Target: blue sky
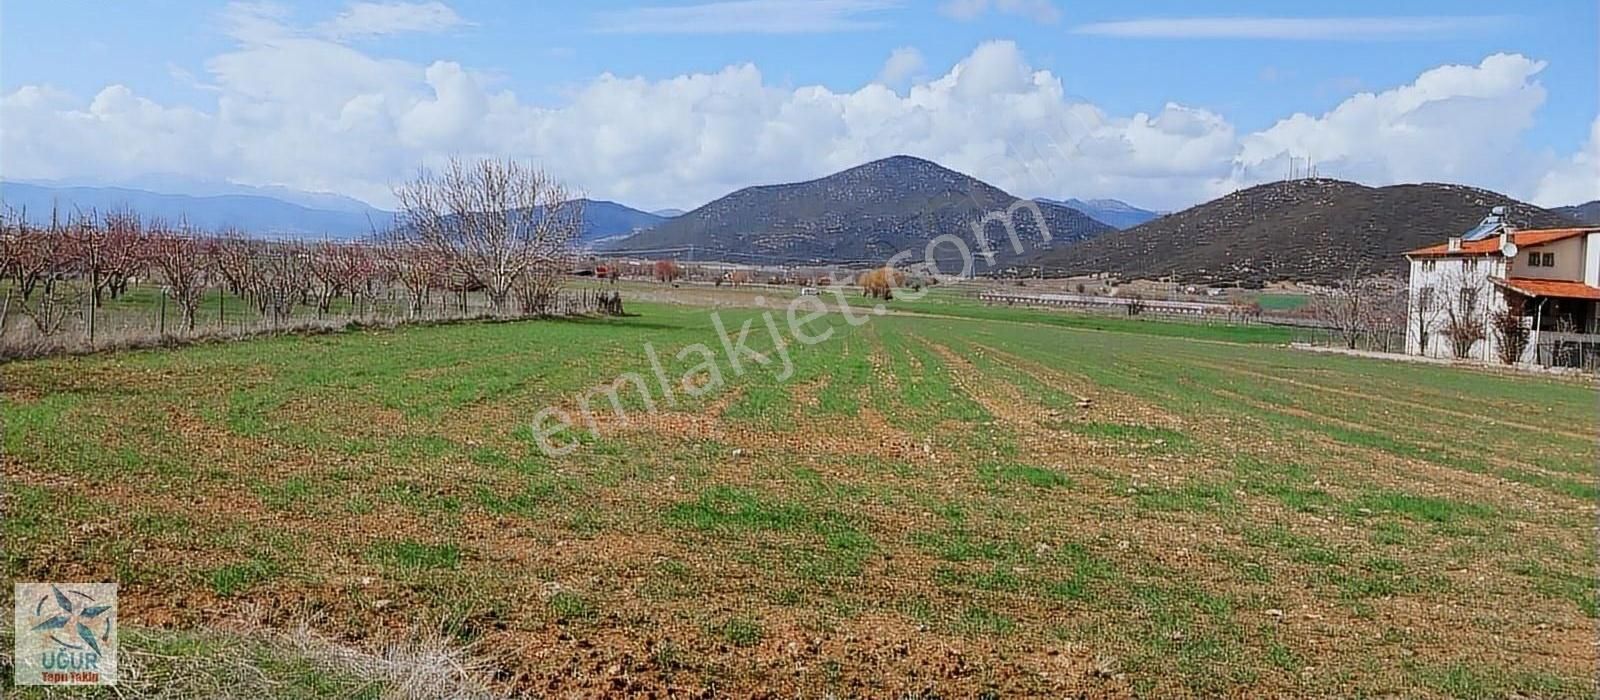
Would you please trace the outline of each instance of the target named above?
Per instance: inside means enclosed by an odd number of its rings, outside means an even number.
[[[551,3],[460,2],[238,5],[199,2],[7,3],[0,12],[0,93],[7,99],[0,127],[0,174],[13,178],[126,181],[153,174],[334,191],[385,204],[385,191],[408,170],[454,153],[531,158],[591,193],[646,207],[693,206],[736,186],[816,176],[863,159],[905,150],[927,156],[1029,196],[1115,196],[1149,207],[1176,208],[1268,178],[1296,155],[1324,162],[1323,173],[1380,184],[1417,178],[1461,181],[1549,202],[1596,196],[1597,41],[1597,3],[1383,2],[1308,3],[1056,2],[1049,0],[777,0]],[[1395,92],[1375,107],[1363,108],[1359,94]],[[875,82],[902,100],[892,104],[870,88]],[[82,153],[97,142],[121,153]],[[1413,95],[1402,91],[1441,69]],[[1365,131],[1389,135],[1362,146]],[[1046,131],[1053,146],[1028,145]],[[964,61],[971,68],[940,87]],[[1279,125],[1300,113],[1309,123]],[[1476,70],[1458,77],[1444,66]]]

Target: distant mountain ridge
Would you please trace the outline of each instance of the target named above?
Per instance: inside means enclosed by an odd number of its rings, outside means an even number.
[[[579,238],[579,243],[591,245],[620,237],[631,235],[639,231],[652,228],[667,220],[666,217],[636,209],[612,201],[582,199],[583,208],[584,228]]]
[[[1507,205],[1509,222],[1521,228],[1572,226],[1570,217],[1485,190],[1459,185],[1432,183],[1374,187],[1332,179],[1299,179],[1251,187],[1135,227],[1041,254],[1030,261],[1059,274],[1110,272],[1129,278],[1175,278],[1186,281],[1333,281],[1353,270],[1369,273],[1404,273],[1404,251],[1434,244],[1471,229],[1495,206]]]
[[[671,257],[778,263],[880,263],[905,250],[920,261],[928,241],[942,234],[953,234],[975,249],[971,226],[990,212],[1004,214],[1018,199],[991,185],[926,160],[907,156],[897,156],[871,162],[811,181],[744,188],[641,233],[606,246],[609,250]],[[1044,243],[1031,213],[1020,209],[1013,218],[1027,253],[1100,235],[1113,229],[1076,210],[1051,203],[1037,203],[1052,240]],[[989,234],[1000,262],[1016,259],[999,225],[991,225]],[[941,261],[958,259],[954,246],[945,244],[936,252]]]
[[[14,209],[25,210],[28,219],[36,223],[48,223],[53,208],[58,208],[63,216],[77,210],[108,211],[127,207],[146,218],[160,218],[172,223],[182,220],[193,226],[206,229],[236,228],[262,237],[355,239],[390,225],[394,213],[363,205],[364,209],[345,205],[338,209],[317,209],[263,195],[227,194],[200,196],[159,193],[123,187],[93,187],[83,186],[53,187],[7,181],[0,183],[0,202]]]
[[[1551,210],[1563,214],[1584,225],[1600,225],[1600,200],[1595,200],[1580,205],[1566,206],[1555,208]]]
[[[354,199],[332,194],[299,192],[282,188],[256,188],[223,184],[210,186],[211,191],[239,191],[274,192],[274,196],[255,194],[216,194],[204,195],[170,194],[117,186],[51,186],[3,180],[0,184],[0,202],[15,209],[24,210],[30,220],[41,225],[49,221],[53,207],[59,206],[62,216],[77,210],[109,211],[128,207],[146,218],[158,218],[174,223],[181,220],[203,229],[235,228],[258,237],[354,240],[391,225],[397,213],[379,209]],[[578,243],[586,245],[630,234],[658,225],[664,218],[610,201],[583,199],[584,225]],[[323,204],[323,209],[305,205],[312,202]],[[279,197],[289,197],[298,201],[287,201]]]
[[[359,199],[329,192],[312,192],[280,186],[257,186],[163,174],[148,174],[111,181],[100,181],[84,179],[37,180],[21,179],[7,181],[55,189],[76,188],[116,188],[142,191],[156,194],[179,195],[194,197],[207,197],[229,195],[261,196],[279,200],[311,209],[363,213],[373,210],[381,210]]]
[[[1098,199],[1084,200],[1073,198],[1058,200],[1039,198],[1038,201],[1056,204],[1074,209],[1114,228],[1121,229],[1131,228],[1159,217],[1161,213],[1137,207],[1116,199]]]

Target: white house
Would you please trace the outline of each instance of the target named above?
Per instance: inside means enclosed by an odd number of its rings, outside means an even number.
[[[1600,367],[1600,227],[1518,230],[1503,221],[1503,209],[1499,207],[1473,230],[1440,244],[1408,252],[1410,279],[1406,351],[1410,354],[1500,362],[1507,324],[1519,325],[1526,344],[1517,362],[1564,366]]]

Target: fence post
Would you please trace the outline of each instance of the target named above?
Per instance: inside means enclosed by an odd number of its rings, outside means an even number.
[[[92,347],[95,334],[95,307],[93,290],[88,296],[87,327],[88,341]]]
[[[163,285],[160,308],[159,335],[164,337],[165,333],[165,319],[166,313],[167,291],[166,287]]]

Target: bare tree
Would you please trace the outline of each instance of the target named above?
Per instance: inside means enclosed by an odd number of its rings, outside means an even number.
[[[319,315],[329,312],[332,300],[345,291],[346,274],[342,257],[344,247],[324,241],[310,249],[307,261],[307,270],[310,276],[311,288]]]
[[[71,223],[62,223],[57,210],[53,210],[49,227],[42,229],[27,222],[24,215],[19,214],[13,223],[14,232],[7,242],[6,260],[21,296],[17,309],[30,318],[41,335],[50,336],[60,331],[68,318],[81,310],[82,287],[67,280],[78,264],[70,230]]]
[[[77,273],[87,285],[95,307],[103,306],[106,292],[116,299],[126,289],[129,278],[137,274],[146,262],[141,221],[130,209],[110,211],[102,217],[91,211],[74,214],[66,228]]]
[[[1528,346],[1531,331],[1524,323],[1525,305],[1523,297],[1507,294],[1505,308],[1497,310],[1491,314],[1490,323],[1497,345],[1497,352],[1502,363],[1509,365],[1517,363]]]
[[[1382,315],[1383,286],[1378,279],[1367,275],[1360,265],[1353,267],[1338,281],[1319,290],[1312,299],[1311,307],[1314,315],[1336,333],[1346,348],[1357,349],[1363,339],[1377,326]]]
[[[1475,345],[1487,337],[1484,304],[1487,296],[1485,280],[1469,272],[1466,263],[1456,265],[1453,271],[1445,274],[1442,278],[1441,291],[1445,297],[1440,300],[1444,322],[1444,333],[1450,342],[1453,356],[1458,359],[1470,358]]]
[[[27,301],[42,284],[48,292],[71,268],[73,255],[69,238],[56,210],[52,210],[50,225],[44,229],[27,221],[26,211],[12,211],[5,217],[7,222],[3,259],[6,268],[23,300]]]
[[[409,299],[408,315],[413,317],[422,312],[429,300],[433,291],[444,287],[450,263],[435,250],[418,245],[403,229],[390,228],[375,235],[374,252],[378,264],[388,279],[404,288]]]
[[[655,262],[653,268],[653,275],[657,281],[665,283],[670,283],[677,280],[682,276],[682,272],[679,266],[673,260],[661,260]]]
[[[1414,333],[1418,340],[1418,354],[1424,356],[1428,354],[1434,328],[1438,322],[1442,309],[1439,290],[1430,285],[1421,287],[1410,293],[1407,302],[1409,332]]]
[[[107,212],[100,221],[104,231],[99,261],[104,278],[95,290],[97,307],[101,302],[99,295],[102,287],[114,300],[125,294],[132,279],[142,273],[147,264],[146,236],[138,215],[129,208]]]
[[[14,285],[7,287],[8,293],[13,291],[12,287],[16,287],[19,292],[24,283],[23,270],[25,264],[24,259],[31,252],[27,249],[34,243],[30,240],[30,227],[25,218],[25,212],[7,207],[4,211],[0,211],[0,279],[13,279]]]
[[[397,226],[415,236],[423,246],[442,254],[472,285],[482,287],[496,313],[507,312],[513,289],[521,285],[525,311],[538,313],[553,295],[572,260],[572,246],[581,226],[581,205],[564,186],[545,172],[507,160],[481,160],[470,163],[453,157],[438,175],[426,170],[395,191],[401,209]]]
[[[218,236],[208,239],[206,249],[214,271],[219,276],[219,283],[224,284],[229,293],[245,299],[257,285],[255,278],[257,272],[254,260],[259,247],[235,229],[225,229]]]
[[[251,257],[252,277],[255,287],[251,294],[255,299],[257,311],[264,316],[270,314],[274,322],[291,316],[295,304],[309,301],[312,288],[312,276],[310,270],[311,253],[302,243],[286,243],[275,243],[267,245]]]
[[[864,296],[885,300],[893,300],[893,288],[906,286],[907,274],[888,265],[862,274],[858,280],[858,284],[862,289]]]
[[[194,330],[196,313],[208,280],[208,258],[204,254],[205,242],[197,238],[189,227],[182,223],[174,230],[158,222],[151,222],[150,254],[152,266],[158,271],[170,297],[181,310],[184,327],[189,331]]]

